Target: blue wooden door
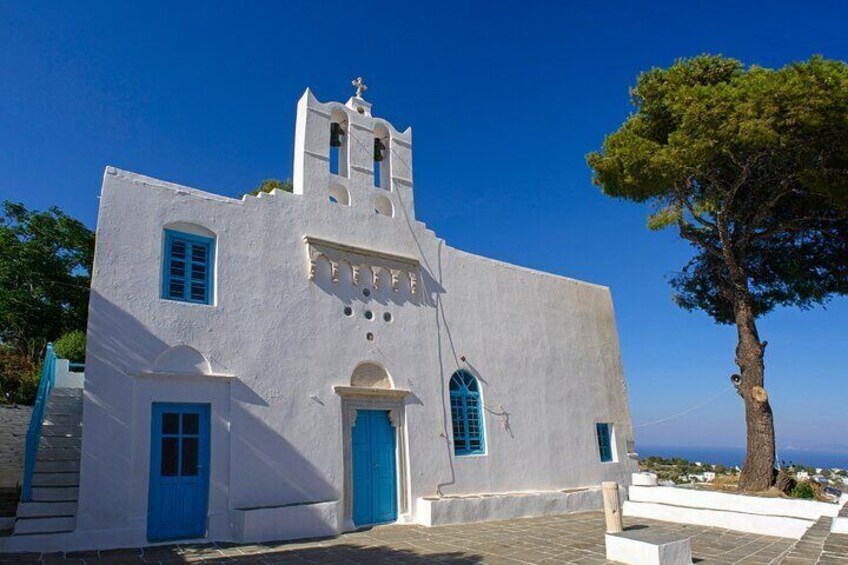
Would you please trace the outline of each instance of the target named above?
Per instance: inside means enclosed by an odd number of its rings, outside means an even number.
[[[154,403],[152,409],[151,460],[148,511],[148,540],[188,539],[205,537],[209,487],[210,429],[210,409],[208,404],[188,404]]]
[[[386,411],[372,410],[358,410],[355,424],[352,431],[353,485],[353,519],[355,526],[394,521],[397,517],[397,491],[395,452],[395,433]]]

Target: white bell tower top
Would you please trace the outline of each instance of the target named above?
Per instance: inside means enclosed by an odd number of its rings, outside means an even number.
[[[299,101],[297,111],[293,176],[293,192],[305,197],[348,206],[370,215],[378,214],[398,218],[405,213],[410,220],[414,220],[412,160],[412,130],[398,131],[386,120],[372,116],[372,105],[362,97],[367,87],[361,77],[351,82],[357,92],[344,104],[333,102],[321,103],[308,88]]]

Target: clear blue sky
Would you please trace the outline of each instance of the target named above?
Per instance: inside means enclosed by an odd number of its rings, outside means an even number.
[[[347,100],[352,77],[364,75],[376,114],[414,130],[417,215],[453,246],[506,261],[611,286],[636,425],[678,413],[730,387],[736,332],[701,315],[681,311],[672,304],[666,278],[683,265],[691,251],[672,234],[647,231],[644,207],[604,198],[593,185],[584,159],[629,113],[628,89],[640,71],[704,52],[720,53],[765,66],[778,66],[818,53],[831,58],[848,59],[847,10],[840,2],[791,3],[671,2],[650,7],[610,3],[390,2],[325,3],[319,2],[45,2],[0,0],[0,199],[14,199],[40,209],[54,204],[94,227],[101,176],[107,164],[222,194],[238,195],[264,178],[291,176],[295,103],[308,85],[321,100]],[[847,450],[848,299],[838,299],[825,310],[776,312],[760,322],[762,337],[768,340],[767,383],[776,415],[779,445]],[[729,392],[676,420],[636,430],[641,445],[743,446],[744,422],[741,401]]]

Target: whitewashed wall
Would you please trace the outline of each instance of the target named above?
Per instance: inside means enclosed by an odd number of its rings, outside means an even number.
[[[96,546],[145,543],[151,401],[188,401],[212,403],[212,458],[210,506],[210,537],[231,540],[231,509],[341,500],[343,485],[341,403],[332,386],[347,385],[354,367],[365,360],[379,363],[389,371],[396,388],[412,390],[406,406],[410,514],[404,518],[414,522],[415,502],[421,496],[559,489],[597,485],[604,479],[627,484],[634,467],[625,447],[632,436],[611,298],[607,288],[500,263],[451,248],[415,219],[412,206],[411,131],[400,133],[386,123],[337,104],[321,104],[307,91],[298,107],[294,194],[282,193],[234,200],[107,167],[102,189],[88,333],[80,504],[77,534]],[[395,293],[386,282],[367,299],[351,283],[345,274],[334,284],[323,260],[311,282],[304,235],[420,259],[423,274],[419,292],[413,296],[406,280]],[[160,299],[164,227],[197,225],[216,234],[215,305],[205,306]],[[453,456],[446,384],[461,355],[480,378],[485,406],[486,455],[458,457]],[[344,110],[368,151],[351,141],[351,179],[329,176],[325,159],[330,115]],[[189,344],[209,359],[208,376],[156,375],[155,361],[165,350]],[[391,136],[390,164],[395,191],[372,188],[370,145],[374,125],[382,123]],[[617,463],[599,463],[594,423],[614,422]],[[351,196],[351,207],[327,202],[329,186],[342,184]],[[396,217],[374,214],[374,199],[380,196],[391,199]],[[363,318],[366,308],[375,313],[373,322]],[[353,317],[343,315],[344,306],[353,306]],[[394,321],[383,322],[383,312],[391,312]]]

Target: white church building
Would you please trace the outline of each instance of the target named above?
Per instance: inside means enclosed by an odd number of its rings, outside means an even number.
[[[636,466],[630,417],[610,291],[606,287],[515,266],[452,248],[415,216],[411,133],[374,116],[360,84],[348,103],[320,102],[308,89],[297,105],[292,193],[279,191],[234,199],[107,167],[102,184],[88,325],[78,495],[72,525],[62,532],[37,534],[14,543],[48,549],[130,547],[176,541],[257,541],[326,536],[383,523],[438,525],[600,509],[602,480],[627,485]]]

